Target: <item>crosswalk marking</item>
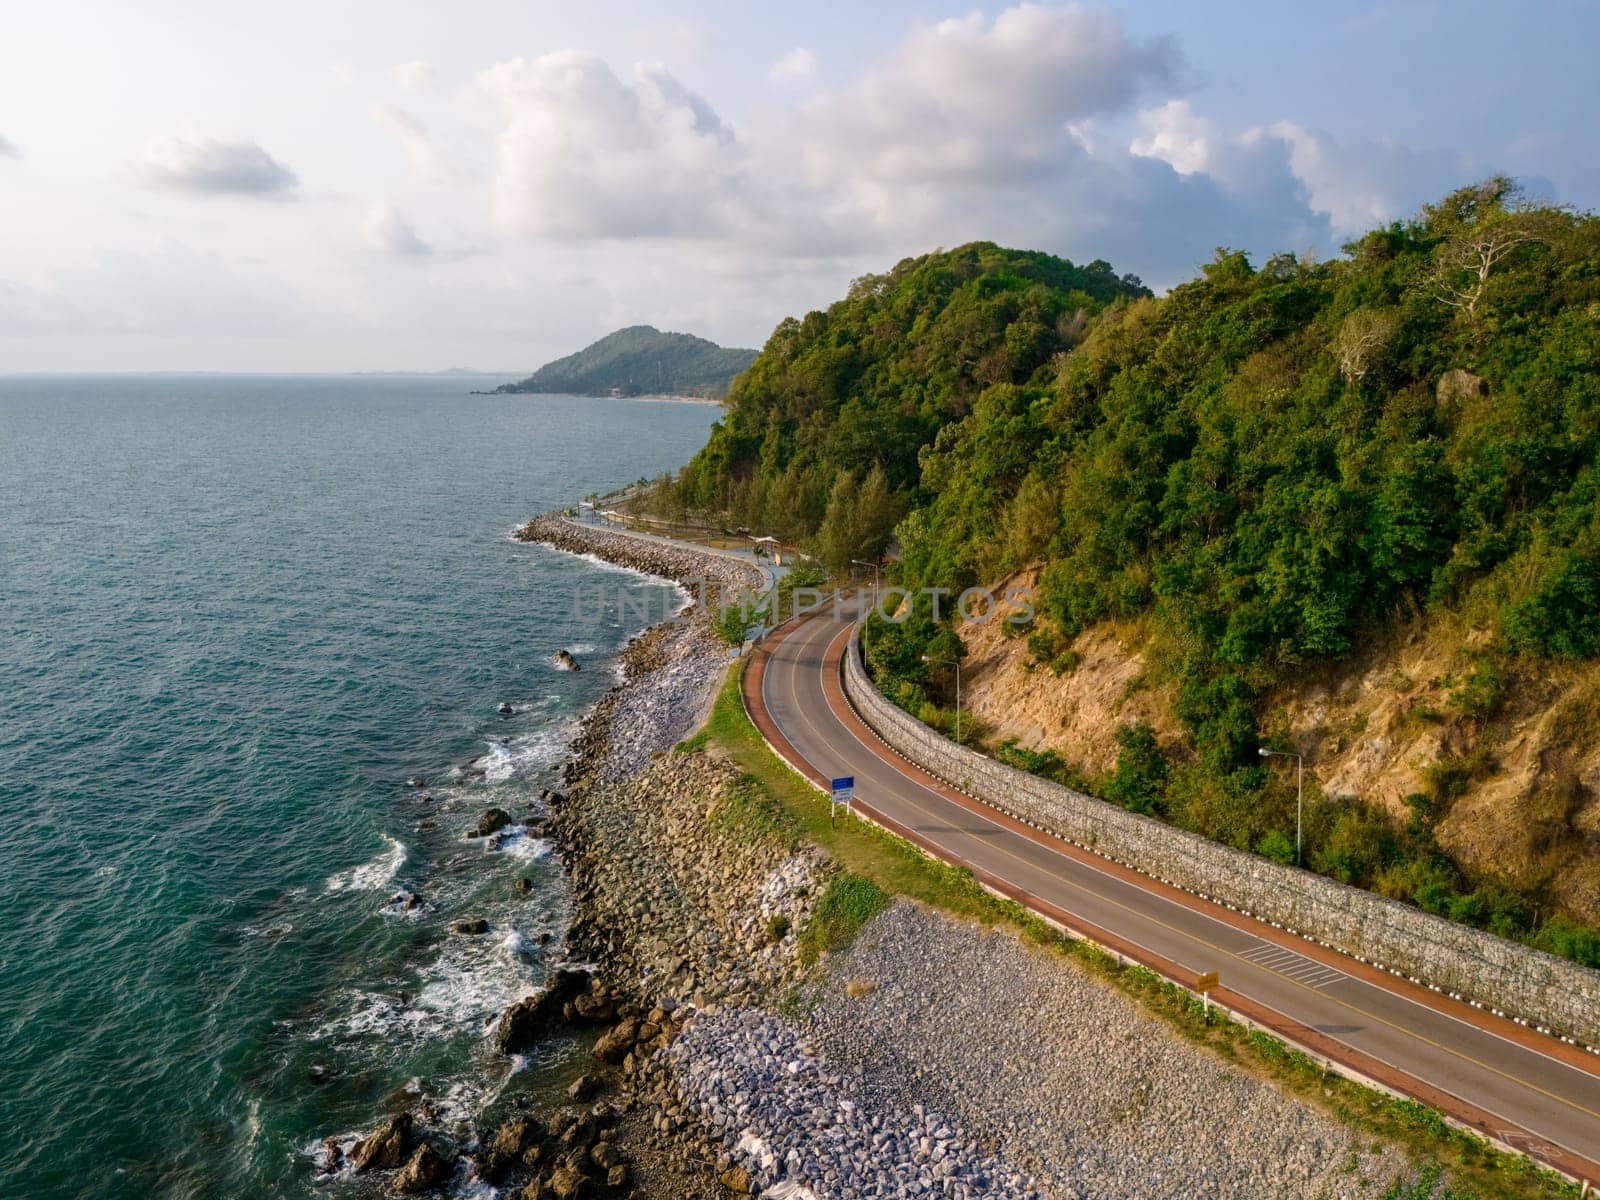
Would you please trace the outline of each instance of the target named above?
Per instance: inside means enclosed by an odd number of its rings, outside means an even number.
[[[1322,988],[1347,977],[1343,972],[1310,959],[1289,949],[1270,943],[1264,942],[1241,953],[1240,957],[1256,963],[1285,977],[1315,988]]]

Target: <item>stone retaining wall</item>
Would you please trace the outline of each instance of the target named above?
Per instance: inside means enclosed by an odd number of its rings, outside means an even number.
[[[856,637],[845,656],[845,691],[861,716],[892,748],[960,789],[1016,817],[1161,880],[1224,903],[1459,998],[1593,1047],[1600,1046],[1600,972],[1432,915],[1414,907],[1255,856],[1134,813],[1006,765],[946,739],[884,698],[866,675]]]

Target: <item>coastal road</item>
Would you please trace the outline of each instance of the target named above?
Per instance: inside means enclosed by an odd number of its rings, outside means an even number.
[[[1227,1008],[1369,1081],[1432,1105],[1451,1117],[1572,1176],[1600,1187],[1600,1058],[1394,977],[1335,952],[1161,883],[1022,824],[955,790],[892,752],[861,720],[843,694],[840,666],[853,626],[824,612],[781,630],[756,647],[744,676],[745,707],[776,751],[822,788],[834,776],[855,775],[856,806],[872,819],[946,861],[969,867],[981,882],[1074,931],[1188,986],[1202,973],[1218,971],[1222,984],[1212,997]]]

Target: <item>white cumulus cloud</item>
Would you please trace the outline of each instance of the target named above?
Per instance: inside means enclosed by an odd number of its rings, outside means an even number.
[[[1205,174],[1234,195],[1260,200],[1289,183],[1308,211],[1326,216],[1335,233],[1350,235],[1413,210],[1421,200],[1437,195],[1473,176],[1476,167],[1460,155],[1410,149],[1388,139],[1341,140],[1293,121],[1278,121],[1231,131],[1195,111],[1187,100],[1175,100],[1138,114],[1140,133],[1130,144],[1132,154],[1162,160],[1184,175]]]
[[[493,210],[500,227],[511,234],[575,238],[704,236],[725,228],[743,189],[740,149],[733,131],[706,102],[658,65],[640,65],[624,81],[600,57],[564,50],[532,60],[515,59],[492,67],[480,75],[480,85],[500,102],[506,121],[499,139]]]
[[[137,177],[146,185],[202,194],[283,198],[293,193],[299,181],[294,172],[252,141],[228,141],[199,137],[167,136],[152,140],[134,169]]]
[[[982,171],[992,178],[1033,174],[1049,169],[1071,139],[1067,124],[1124,110],[1148,90],[1170,88],[1181,65],[1175,44],[1168,39],[1134,39],[1111,13],[1074,6],[1052,7],[1022,5],[989,18],[980,13],[915,28],[902,43],[845,89],[813,100],[802,113],[808,167],[822,178],[862,174],[885,180],[934,180]]]

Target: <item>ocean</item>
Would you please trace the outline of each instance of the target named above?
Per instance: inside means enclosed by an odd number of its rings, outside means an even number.
[[[470,1122],[505,1091],[559,1072],[572,1049],[557,1041],[533,1061],[496,1059],[485,1036],[497,1011],[541,981],[565,917],[566,895],[549,845],[517,828],[489,842],[463,836],[491,804],[520,816],[557,772],[581,715],[616,681],[615,656],[650,611],[668,613],[681,595],[663,582],[510,540],[510,530],[530,515],[682,464],[704,441],[715,406],[569,397],[471,396],[459,377],[0,377],[0,1129],[0,1195],[37,1199],[341,1195],[344,1185],[317,1181],[319,1143],[373,1126],[396,1089],[422,1089],[446,1124]],[[453,923],[483,919],[488,935],[452,933]],[[584,669],[565,673],[551,659],[565,647]]]

